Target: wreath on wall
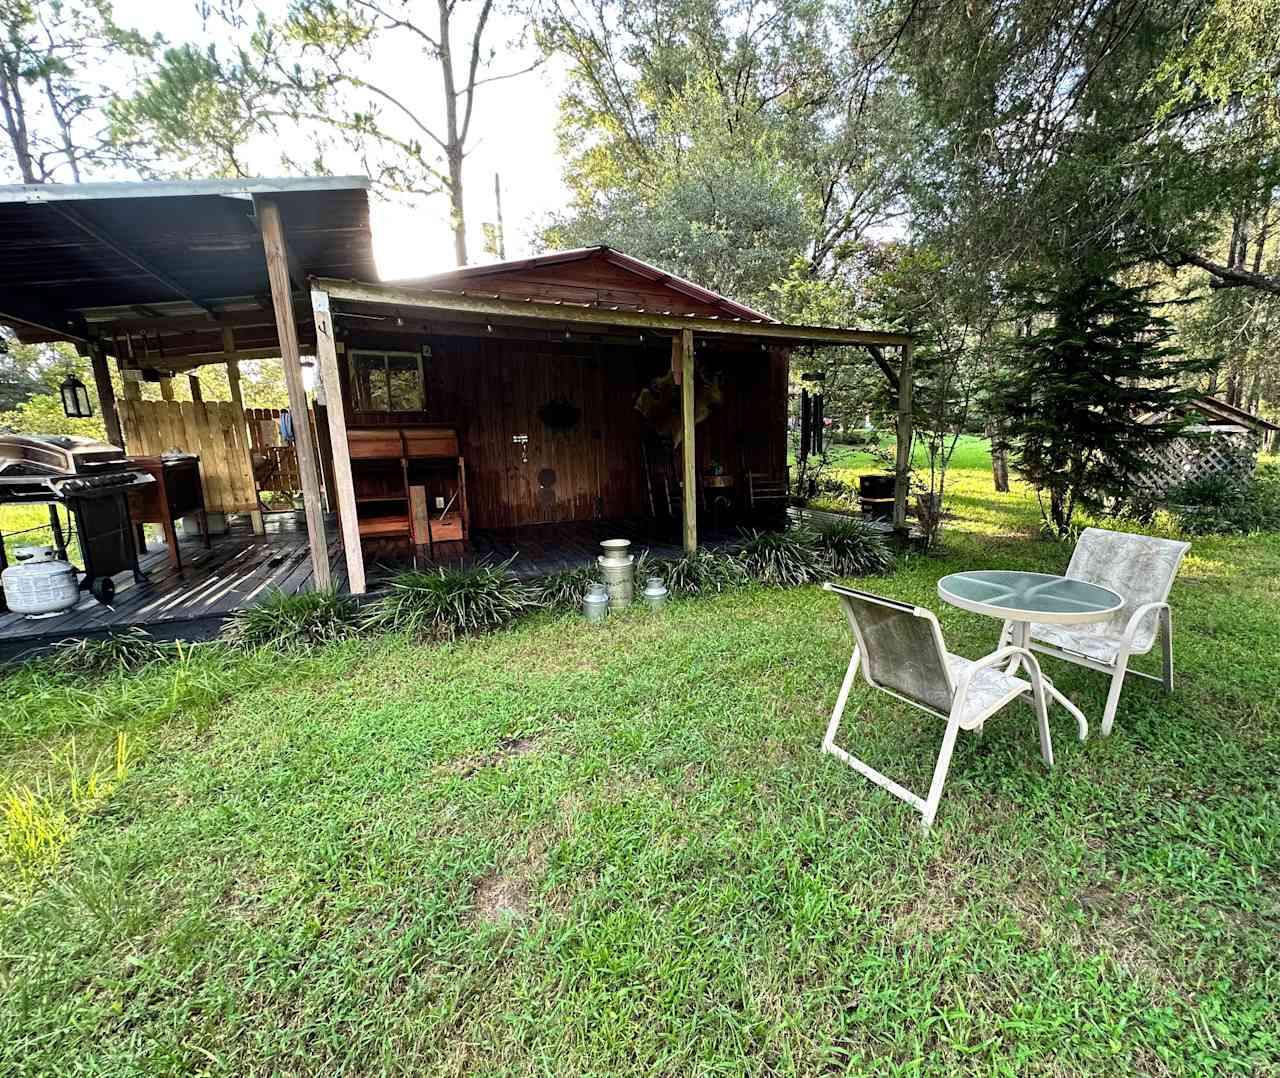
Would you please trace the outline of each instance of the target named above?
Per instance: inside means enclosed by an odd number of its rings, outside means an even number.
[[[538,417],[547,428],[553,432],[568,432],[577,426],[581,419],[582,413],[581,409],[570,401],[563,398],[555,398],[543,404],[538,410]]]

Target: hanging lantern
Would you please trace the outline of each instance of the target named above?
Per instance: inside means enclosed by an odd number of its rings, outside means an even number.
[[[93,414],[87,389],[84,384],[73,374],[69,374],[61,384],[60,389],[65,416],[73,418],[88,418]]]

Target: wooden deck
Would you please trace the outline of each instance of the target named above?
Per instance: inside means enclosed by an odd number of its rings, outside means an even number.
[[[511,561],[510,571],[519,578],[529,579],[595,564],[603,540],[620,538],[632,540],[631,553],[638,556],[646,551],[654,558],[665,559],[679,557],[684,553],[679,535],[651,519],[620,520],[528,525],[515,529],[475,532],[469,543],[436,544],[435,563],[442,565],[473,565],[482,561],[492,564]],[[715,549],[730,547],[740,542],[740,534],[735,528],[718,532],[706,530],[700,532],[700,546]],[[370,588],[376,587],[378,580],[385,577],[386,568],[381,564],[370,574]]]
[[[157,639],[205,640],[215,636],[232,613],[257,601],[271,588],[294,594],[311,588],[313,577],[305,526],[295,522],[291,513],[267,517],[267,535],[253,536],[247,520],[234,521],[228,534],[214,538],[208,551],[197,537],[179,539],[184,573],[174,571],[163,543],[153,541],[140,563],[150,579],[139,586],[128,572],[116,576],[117,593],[112,605],[104,606],[86,594],[73,610],[52,617],[33,619],[9,612],[0,612],[0,663],[31,656],[65,640],[99,637],[140,627]],[[633,542],[632,553],[666,559],[682,555],[679,537],[651,519],[531,525],[503,531],[476,532],[469,543],[437,544],[435,565],[511,564],[511,571],[524,580],[594,564],[603,539],[626,538]],[[392,572],[411,564],[407,557],[377,557],[367,552],[370,594],[376,594]],[[335,520],[326,519],[334,586],[347,588],[345,561]],[[737,529],[703,532],[700,545],[721,550],[741,542]]]
[[[184,572],[180,575],[173,569],[164,543],[152,542],[140,563],[149,580],[137,585],[129,572],[116,576],[117,593],[111,605],[102,605],[86,593],[79,604],[67,613],[35,619],[8,612],[0,613],[0,661],[11,661],[39,651],[62,640],[100,636],[141,626],[158,639],[205,640],[216,634],[231,613],[254,602],[271,587],[294,593],[310,588],[313,574],[305,526],[295,523],[291,513],[267,517],[267,535],[254,536],[247,520],[233,522],[228,534],[214,537],[207,551],[198,538],[179,538]],[[337,586],[345,588],[346,572],[336,528],[330,520],[330,559]]]

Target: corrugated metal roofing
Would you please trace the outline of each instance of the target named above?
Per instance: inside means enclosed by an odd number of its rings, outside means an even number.
[[[25,324],[75,336],[109,333],[113,321],[155,311],[171,315],[244,308],[270,292],[262,241],[253,216],[254,197],[269,197],[279,205],[293,259],[302,273],[375,279],[365,176],[303,179],[63,185],[0,187],[0,321],[17,326]]]

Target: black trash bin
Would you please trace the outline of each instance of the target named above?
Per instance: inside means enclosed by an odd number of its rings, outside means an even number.
[[[893,512],[896,478],[894,474],[867,474],[859,477],[859,498],[862,512],[873,519],[891,521],[893,517]]]

